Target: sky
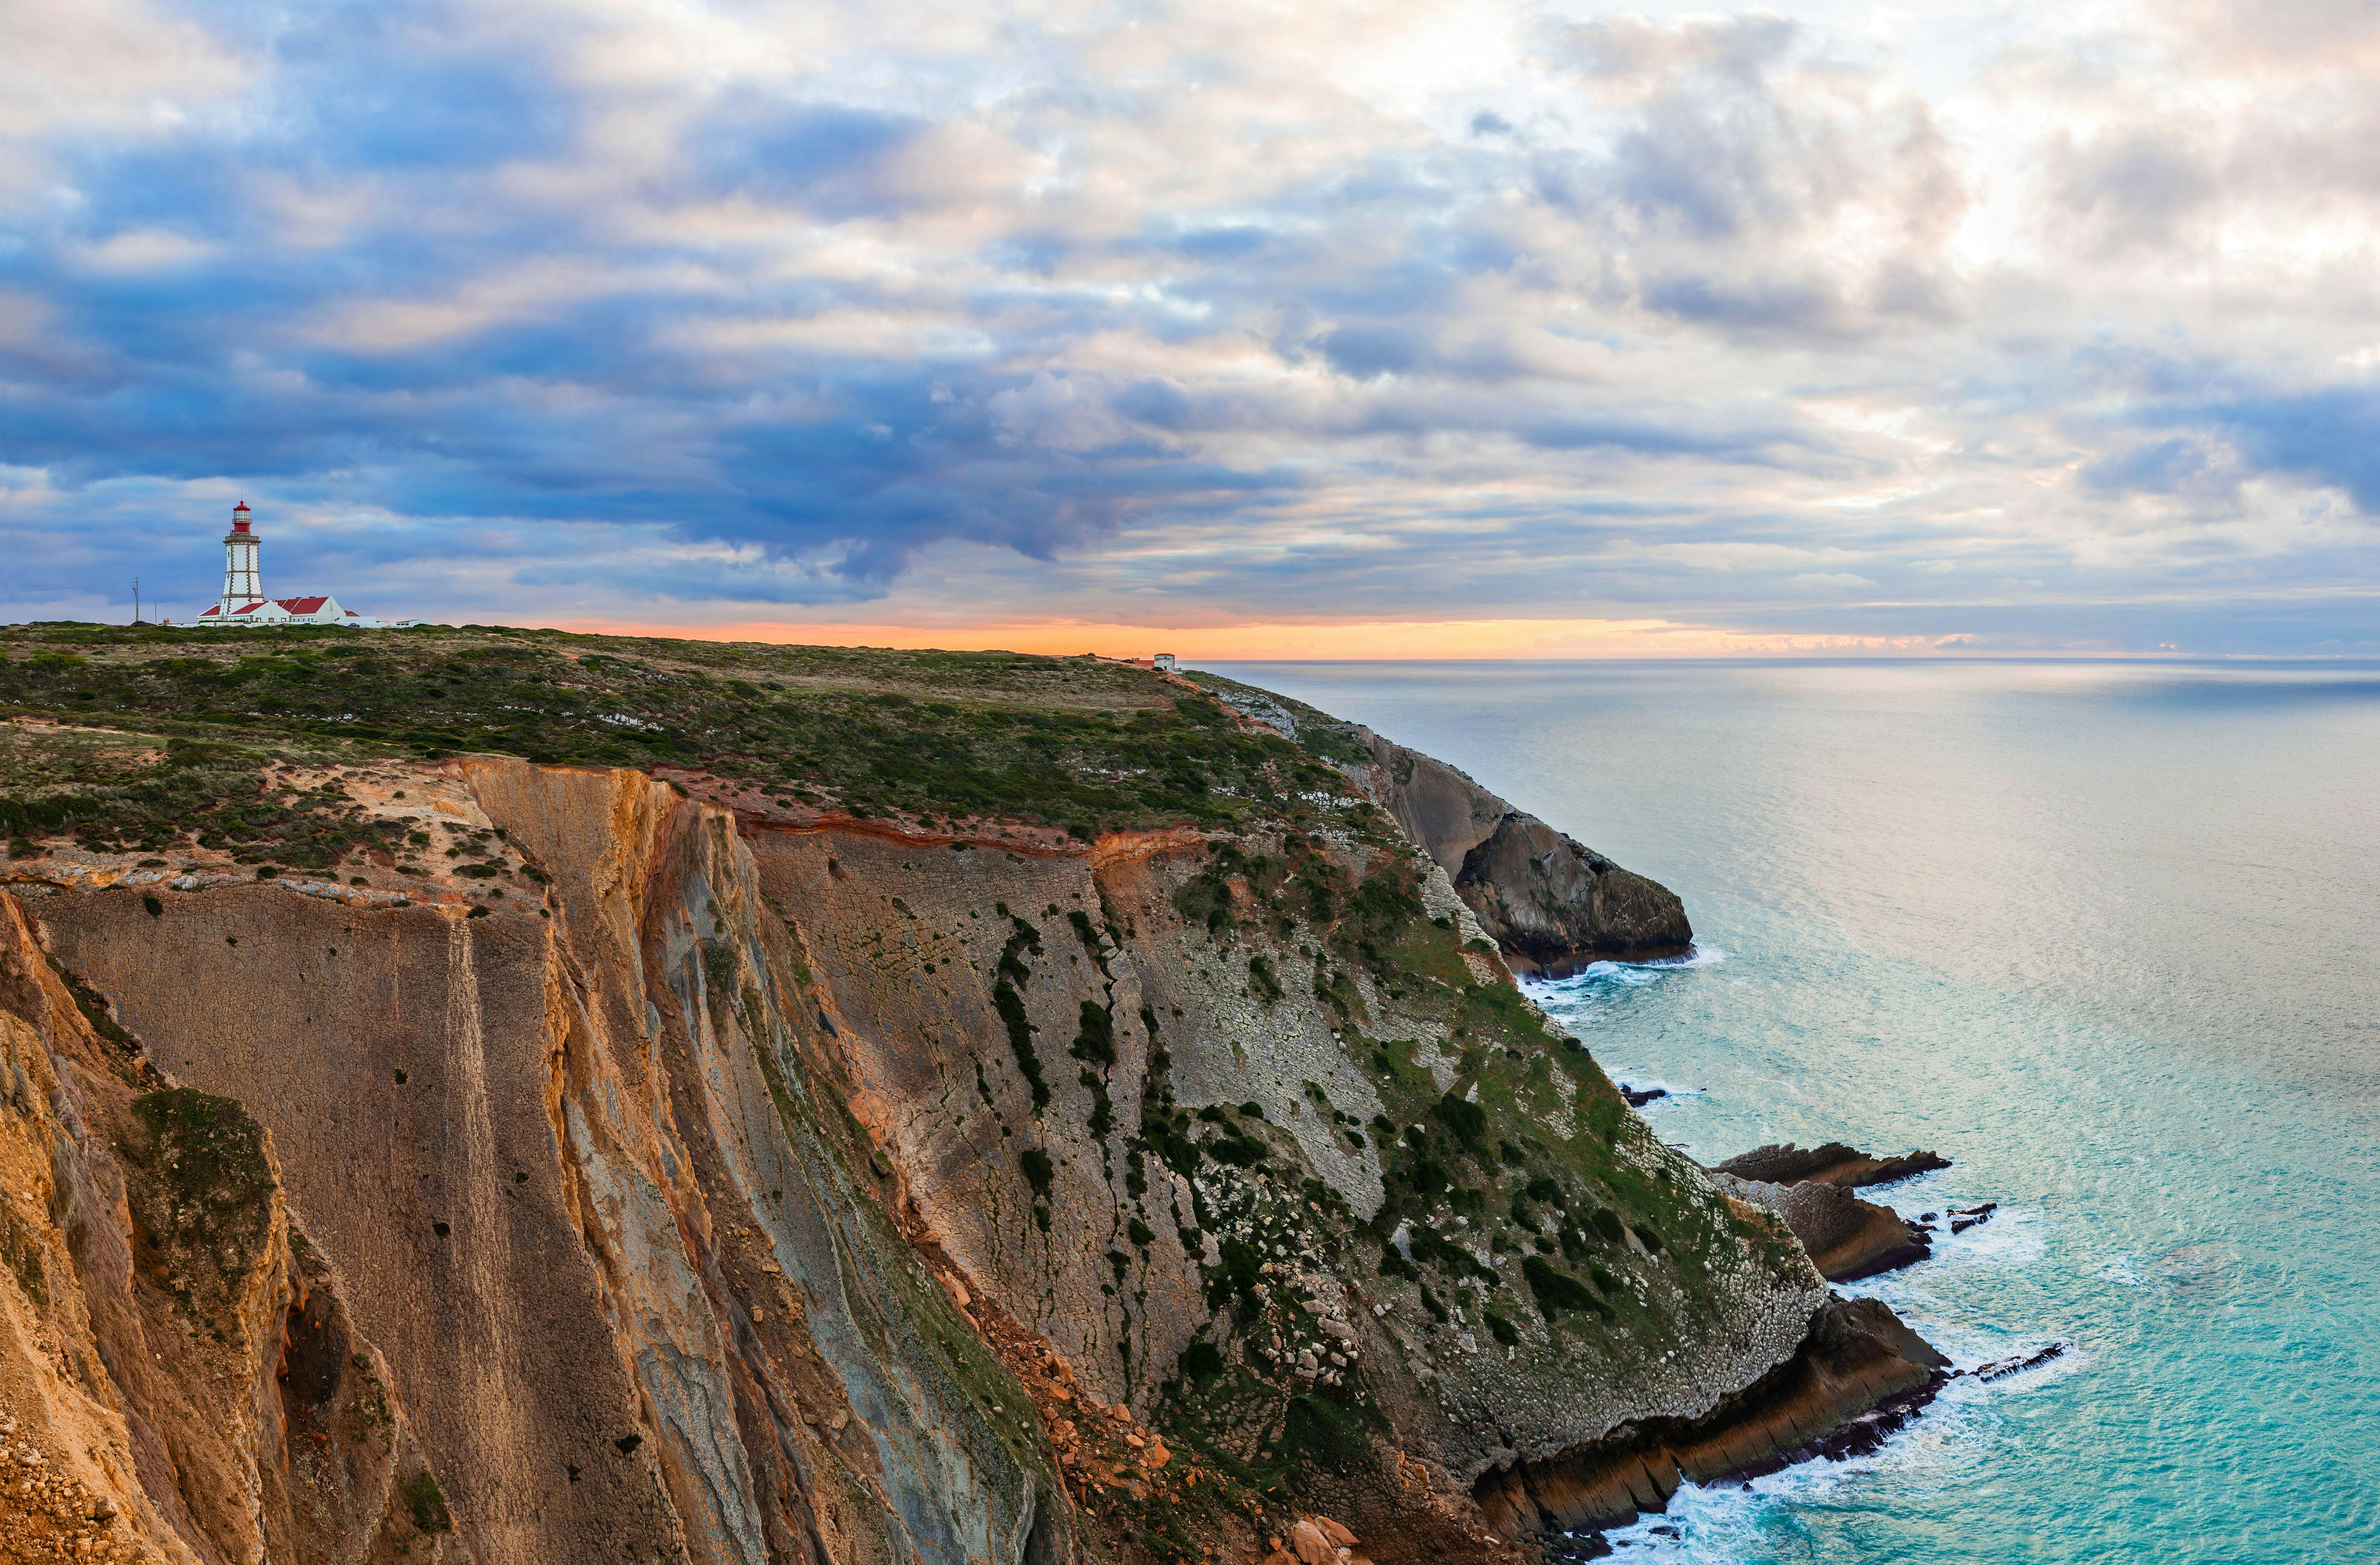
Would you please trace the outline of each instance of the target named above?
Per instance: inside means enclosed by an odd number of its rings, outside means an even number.
[[[135,576],[151,614],[193,615],[217,593],[229,506],[253,506],[269,593],[329,592],[365,614],[759,639],[1242,657],[1697,655],[1797,653],[2380,655],[2380,7],[2359,0],[1954,0],[1901,7],[1818,0],[1769,11],[1438,0],[1199,0],[1198,5],[494,0],[276,7],[164,0],[0,1],[0,521],[11,553],[0,618],[128,618]]]

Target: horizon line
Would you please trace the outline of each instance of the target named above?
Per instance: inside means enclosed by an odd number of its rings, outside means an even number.
[[[480,629],[722,644],[918,652],[976,652],[1133,661],[1168,653],[1184,664],[1605,663],[2030,662],[2346,664],[2380,662],[2380,653],[2194,651],[2180,648],[1993,647],[1971,633],[1937,637],[1863,637],[1726,632],[1661,621],[1432,621],[1289,627],[1276,624],[1208,628],[1183,638],[1135,627],[1067,623],[986,628],[841,625],[794,626],[745,622],[705,627],[581,619],[538,625],[468,620],[425,622],[421,630]],[[12,629],[43,626],[212,630],[237,636],[274,628],[60,618],[8,621]],[[1477,651],[1444,646],[1443,631],[1476,633],[1491,626],[1541,643]],[[1614,631],[1594,647],[1544,646],[1548,626]],[[1371,642],[1394,632],[1404,644],[1378,652],[1313,645],[1316,641]],[[1235,650],[1178,650],[1209,639],[1243,642]],[[1294,646],[1261,644],[1284,630]],[[358,635],[381,631],[334,626]],[[1427,651],[1413,642],[1441,641]]]

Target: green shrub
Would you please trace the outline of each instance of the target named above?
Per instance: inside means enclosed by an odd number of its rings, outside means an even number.
[[[1094,1062],[1104,1069],[1113,1067],[1116,1058],[1113,1037],[1113,1021],[1111,1009],[1087,998],[1080,1004],[1078,1033],[1069,1052],[1075,1058]]]
[[[417,1533],[426,1534],[443,1534],[452,1530],[453,1522],[444,1497],[433,1476],[426,1471],[417,1475],[405,1488],[404,1497]]]
[[[1260,1279],[1264,1256],[1258,1249],[1242,1241],[1227,1239],[1220,1241],[1220,1264],[1209,1272],[1207,1295],[1209,1308],[1220,1308],[1235,1298],[1249,1299]]]
[[[1550,1320],[1568,1311],[1590,1311],[1609,1320],[1613,1314],[1609,1306],[1572,1276],[1556,1268],[1540,1256],[1532,1254],[1524,1260],[1524,1276],[1541,1313]]]
[[[1180,1378],[1202,1386],[1222,1375],[1225,1365],[1220,1351],[1215,1344],[1202,1339],[1191,1343],[1183,1352],[1178,1362]]]
[[[1018,1067],[1030,1086],[1033,1105],[1037,1113],[1049,1104],[1050,1097],[1033,1042],[1034,1027],[1028,1021],[1021,996],[1004,976],[994,986],[995,1009],[1002,1019]]]
[[[1486,1111],[1477,1103],[1467,1101],[1451,1089],[1432,1106],[1428,1115],[1446,1126],[1465,1148],[1476,1153],[1483,1151],[1487,1119]]]
[[[1204,1152],[1217,1162],[1238,1168],[1250,1167],[1266,1159],[1269,1150],[1263,1141],[1232,1132],[1205,1144]]]

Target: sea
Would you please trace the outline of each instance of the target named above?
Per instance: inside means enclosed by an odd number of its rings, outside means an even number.
[[[1642,1110],[1664,1139],[1709,1163],[1766,1143],[1842,1141],[1876,1153],[1934,1149],[1953,1167],[1869,1195],[1911,1215],[1998,1204],[1990,1217],[1910,1268],[1840,1290],[1884,1300],[1963,1368],[2064,1349],[2042,1367],[1991,1382],[1963,1377],[1872,1456],[1805,1464],[1742,1486],[1685,1487],[1668,1509],[1610,1537],[1629,1565],[1989,1561],[2380,1562],[2380,664],[1867,660],[1200,665],[1316,704],[1449,762],[1527,811],[1682,894],[1697,935],[1693,958],[1668,965],[1605,965],[1531,991],[1621,1081],[1670,1093]]]

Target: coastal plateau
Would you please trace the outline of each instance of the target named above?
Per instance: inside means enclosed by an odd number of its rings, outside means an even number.
[[[47,625],[0,638],[0,824],[9,834],[0,971],[0,1558],[200,1562],[929,1561],[1504,1559],[1664,1503],[1681,1475],[1714,1479],[1872,1436],[1940,1384],[1942,1361],[1879,1305],[1832,1297],[1811,1247],[1887,1255],[1831,1165],[1707,1173],[1659,1142],[1583,1047],[1531,1005],[1513,975],[1682,952],[1693,936],[1679,899],[1427,757],[1267,691],[1093,659],[711,645],[490,630],[208,633]]]

